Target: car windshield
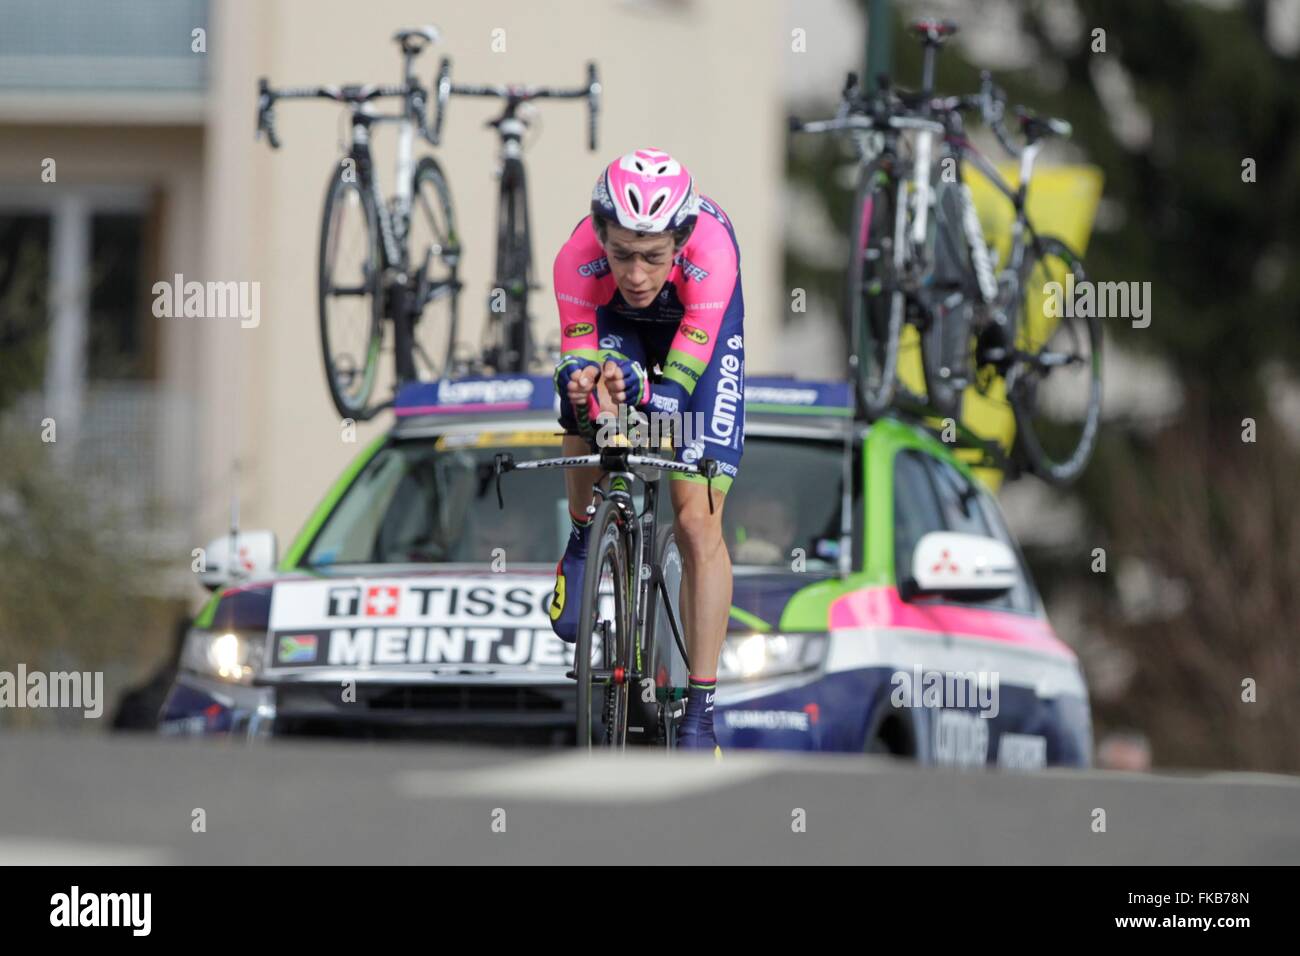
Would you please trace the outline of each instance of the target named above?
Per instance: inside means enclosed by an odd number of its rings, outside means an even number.
[[[498,508],[493,470],[494,454],[507,450],[519,461],[560,455],[559,437],[549,432],[488,431],[400,441],[386,446],[368,462],[324,524],[305,556],[305,566],[359,563],[492,563],[551,564],[562,554],[569,528],[562,472],[558,470],[516,471],[502,478],[504,510]],[[726,500],[724,531],[734,564],[788,569],[799,559],[808,570],[833,567],[838,552],[841,475],[841,446],[830,443],[751,437],[746,443],[742,473]],[[667,520],[671,512],[663,500],[659,520]]]

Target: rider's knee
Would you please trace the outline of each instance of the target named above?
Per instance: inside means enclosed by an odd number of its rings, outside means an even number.
[[[723,543],[720,514],[710,515],[706,502],[700,502],[698,507],[692,502],[675,514],[675,532],[678,548],[692,558],[706,559],[713,555]]]

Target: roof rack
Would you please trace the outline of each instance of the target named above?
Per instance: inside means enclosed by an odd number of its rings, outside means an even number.
[[[511,411],[558,411],[558,401],[552,378],[546,375],[496,374],[408,383],[396,395],[393,406],[396,417],[400,420],[423,416],[459,416]],[[852,409],[850,386],[844,381],[806,381],[787,377],[760,376],[745,378],[745,406],[748,413],[851,417]]]
[[[398,421],[427,416],[463,417],[504,412],[558,412],[558,400],[551,376],[520,374],[491,374],[409,383],[398,392],[392,405]],[[851,418],[870,424],[854,406],[852,390],[849,381],[800,380],[792,376],[747,376],[745,383],[746,414],[817,416]],[[956,450],[976,453],[976,458],[962,458],[973,467],[997,469],[1010,481],[1020,476],[1021,469],[996,440],[981,437],[960,421],[956,421],[956,442],[943,441],[943,428],[933,423],[934,413],[920,397],[904,391],[897,398],[887,415],[922,430]]]

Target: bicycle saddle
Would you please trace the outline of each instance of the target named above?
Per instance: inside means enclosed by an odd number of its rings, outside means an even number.
[[[417,54],[427,46],[437,42],[440,35],[436,27],[429,25],[420,27],[400,30],[394,34],[393,39],[400,44],[405,53]]]
[[[937,44],[941,44],[949,37],[958,32],[959,26],[955,21],[932,18],[921,18],[909,24],[908,29],[917,35],[923,42]]]

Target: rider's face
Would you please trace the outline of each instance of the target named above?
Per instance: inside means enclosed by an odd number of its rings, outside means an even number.
[[[667,280],[674,258],[674,241],[671,235],[638,236],[636,232],[611,223],[608,227],[603,247],[618,288],[626,302],[634,308],[643,308],[651,304]]]

